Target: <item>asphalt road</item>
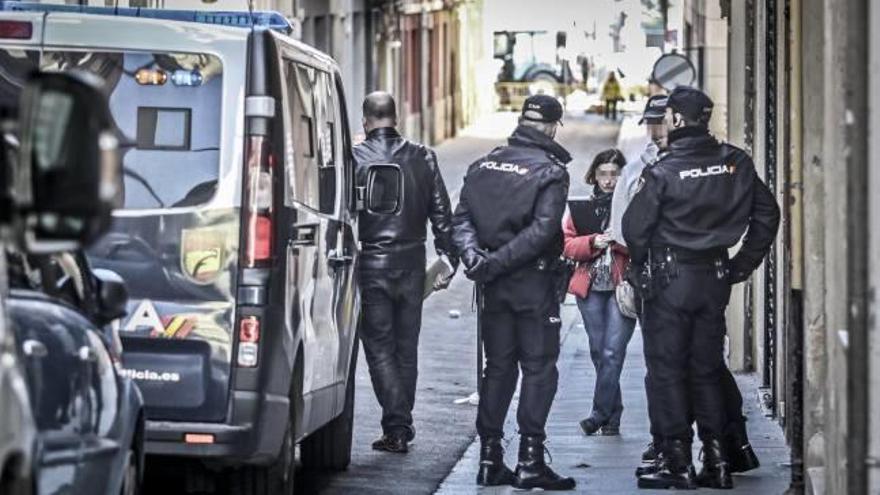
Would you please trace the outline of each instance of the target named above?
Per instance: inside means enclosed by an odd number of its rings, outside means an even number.
[[[351,467],[343,473],[316,473],[300,472],[297,489],[302,493],[341,494],[428,494],[434,492],[474,439],[476,407],[466,404],[455,404],[456,399],[465,398],[476,390],[476,319],[472,307],[473,285],[462,276],[458,276],[448,291],[431,296],[425,303],[419,355],[419,378],[414,416],[417,437],[408,455],[401,455],[373,452],[370,445],[381,433],[379,422],[381,412],[372,389],[366,364],[362,352],[357,371],[357,382],[354,449]],[[504,142],[506,137],[515,126],[515,114],[489,115],[457,138],[446,142],[436,148],[446,183],[455,204],[466,167],[481,155]],[[590,192],[582,179],[591,160],[597,152],[614,145],[619,127],[594,116],[568,115],[558,138],[575,158],[568,168],[572,178],[571,196],[582,196]]]

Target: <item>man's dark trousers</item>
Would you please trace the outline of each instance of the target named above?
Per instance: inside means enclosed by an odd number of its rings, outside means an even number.
[[[361,275],[362,318],[359,332],[369,367],[374,390],[383,410],[382,427],[385,434],[409,434],[412,430],[412,411],[415,399],[417,372],[418,343],[421,324],[423,295],[425,279],[425,269],[387,269],[379,270],[361,269]]]
[[[719,279],[715,266],[707,264],[678,264],[678,274],[645,305],[644,335],[650,397],[663,400],[650,400],[653,428],[663,440],[681,439],[689,443],[692,439],[692,419],[696,419],[702,440],[723,439],[727,419],[725,397],[722,380],[725,369],[723,354],[723,340],[726,332],[724,312],[729,300],[730,286],[726,279]]]
[[[554,274],[527,268],[484,286],[484,309],[482,313],[482,334],[486,360],[483,376],[477,421],[477,429],[481,438],[498,438],[503,436],[503,423],[516,388],[520,367],[523,375],[517,417],[520,435],[545,438],[545,424],[557,390],[558,372],[556,365],[560,346],[560,331],[559,304],[555,295]]]
[[[727,424],[725,431],[726,436],[734,436],[739,442],[745,438],[745,428],[742,409],[743,405],[743,399],[735,378],[729,368],[725,365],[721,375],[721,385],[723,393]],[[659,449],[662,438],[657,427],[656,414],[653,405],[657,399],[652,399],[654,393],[649,374],[645,375],[645,384],[651,437]]]

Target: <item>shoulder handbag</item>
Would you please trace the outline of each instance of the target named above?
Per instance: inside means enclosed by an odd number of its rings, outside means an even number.
[[[622,315],[628,318],[633,319],[638,318],[638,309],[637,296],[631,284],[624,277],[615,289],[615,296],[617,304]]]

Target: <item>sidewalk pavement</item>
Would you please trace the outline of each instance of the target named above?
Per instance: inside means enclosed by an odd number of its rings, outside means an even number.
[[[548,436],[547,446],[552,458],[552,467],[562,474],[576,477],[578,493],[629,494],[661,494],[667,491],[641,490],[637,488],[634,470],[639,464],[641,453],[650,440],[643,378],[645,368],[640,331],[636,331],[629,347],[621,382],[625,408],[619,437],[583,436],[577,422],[589,414],[595,373],[590,359],[587,337],[575,305],[568,303],[563,308],[563,344],[558,366],[560,372],[559,387],[547,426]],[[788,451],[780,428],[773,420],[763,417],[757,399],[757,379],[751,375],[739,375],[737,379],[743,392],[751,442],[763,466],[757,470],[734,477],[735,489],[724,493],[737,494],[781,494],[787,489],[789,480]],[[475,484],[479,455],[479,442],[477,438],[439,488],[438,494],[453,494],[482,493],[492,495],[515,493],[510,487],[480,489]],[[510,467],[515,466],[518,446],[515,418],[516,397],[506,423],[506,460]],[[698,445],[695,441],[695,465],[700,466],[696,459]],[[707,488],[697,493],[712,493]]]

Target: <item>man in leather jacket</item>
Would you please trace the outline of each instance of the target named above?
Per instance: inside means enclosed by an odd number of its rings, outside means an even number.
[[[374,449],[404,454],[415,435],[412,417],[417,381],[417,349],[420,330],[425,279],[427,222],[431,221],[436,251],[453,266],[458,262],[452,254],[451,235],[451,206],[435,153],[425,146],[405,140],[396,129],[396,107],[393,98],[386,92],[375,92],[367,96],[363,104],[364,128],[368,138],[352,150],[357,163],[358,184],[365,183],[367,166],[378,163],[398,164],[404,180],[401,209],[397,214],[380,214],[362,212],[359,219],[359,235],[362,253],[359,262],[362,303],[362,320],[359,334],[363,344],[375,393],[383,410],[382,422],[383,436],[372,445]],[[448,285],[450,277],[435,282],[435,288],[442,288]]]
[[[653,297],[645,300],[642,320],[646,360],[654,396],[663,398],[652,405],[652,418],[663,443],[660,471],[639,476],[639,488],[693,488],[697,485],[719,488],[732,488],[730,457],[722,442],[731,418],[727,418],[722,381],[725,367],[723,351],[726,328],[724,316],[732,284],[745,280],[757,268],[772,245],[779,225],[780,211],[771,192],[757,174],[751,158],[741,149],[717,141],[707,130],[713,104],[707,96],[695,88],[679,87],[668,97],[666,122],[670,130],[668,152],[644,171],[638,191],[623,218],[623,232],[634,264],[650,263],[653,273]],[[700,476],[694,476],[691,456],[692,418],[696,419],[705,457]],[[746,233],[738,253],[729,261],[727,253]]]
[[[558,274],[554,269],[562,252],[563,241],[561,223],[568,192],[569,178],[565,166],[571,159],[569,153],[553,140],[563,112],[560,103],[550,96],[536,95],[526,100],[520,122],[506,146],[497,148],[471,165],[465,177],[460,201],[453,217],[455,246],[466,268],[467,277],[479,284],[486,362],[482,378],[477,424],[482,446],[477,483],[484,486],[511,484],[519,488],[574,489],[575,480],[557,475],[544,462],[545,423],[557,389],[558,373],[556,367],[560,346],[560,308],[556,290]],[[521,437],[516,475],[504,465],[501,442],[505,417],[517,383],[519,365],[523,373],[517,418]]]

